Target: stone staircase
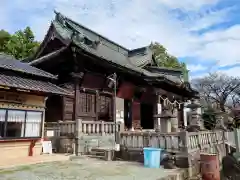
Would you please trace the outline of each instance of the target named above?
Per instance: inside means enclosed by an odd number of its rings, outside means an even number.
[[[113,148],[99,147],[97,148],[92,148],[90,154],[88,156],[95,158],[97,158],[107,161],[111,161],[115,159],[115,152]]]

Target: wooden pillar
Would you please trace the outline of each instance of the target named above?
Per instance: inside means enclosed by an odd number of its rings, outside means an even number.
[[[185,126],[184,119],[184,104],[181,104],[179,109],[178,110],[178,121],[179,125],[178,123],[179,128],[183,128],[183,130]]]
[[[114,114],[116,117],[116,113],[118,112],[114,112],[114,108],[115,110],[114,105],[114,103],[116,107],[116,103],[114,95],[112,93],[111,100],[111,105],[109,107],[109,117],[112,122],[114,122],[115,118],[114,120]],[[117,111],[117,108],[116,109]]]
[[[80,93],[79,86],[78,82],[80,81],[77,81],[75,85],[75,98],[74,105],[75,103],[74,108],[74,120],[76,120],[78,116],[79,104],[79,97]]]
[[[77,61],[77,57],[76,48],[74,47],[72,47],[73,56],[74,66],[74,71],[75,72],[71,73],[71,77],[72,76],[74,80],[74,99],[73,116],[73,120],[75,120],[75,122],[78,117],[79,106],[79,102],[77,101],[79,101],[80,89],[80,83],[81,85],[84,77],[84,73],[83,72],[79,72],[79,69],[77,65],[75,64],[79,63]]]
[[[132,101],[130,100],[124,100],[124,121],[127,128],[131,129],[132,127],[132,109],[131,111],[132,107]]]
[[[79,132],[83,129],[79,129],[81,124],[81,120],[77,119],[78,118],[79,102],[78,102],[80,93],[79,84],[79,79],[77,78],[73,79],[75,80],[74,85],[74,104],[73,115],[73,119],[75,122],[75,135],[76,133],[75,140],[75,153],[77,157],[79,155],[80,147],[80,141],[81,137],[80,139],[81,133]]]
[[[99,119],[98,120],[99,116],[99,112],[100,104],[99,92],[97,91],[96,90],[95,101],[95,107],[96,115],[96,119],[94,120],[98,121]]]
[[[73,109],[74,107],[73,112],[73,120],[75,120],[75,122],[78,117],[79,113],[78,114],[79,110],[79,105],[81,104],[79,104],[80,88],[80,84],[82,80],[82,74],[75,74],[75,72],[73,76],[74,78],[74,104]]]
[[[129,118],[128,116],[130,124],[130,128],[134,127],[133,126],[133,110],[132,112],[133,106],[133,101],[132,98],[129,102],[129,106],[128,110],[129,114],[128,112]]]

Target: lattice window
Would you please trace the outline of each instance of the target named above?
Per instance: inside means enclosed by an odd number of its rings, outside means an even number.
[[[95,100],[96,96],[95,94],[85,93],[80,93],[79,98],[79,107],[80,112],[85,113],[95,113],[96,111],[95,105],[96,101]]]

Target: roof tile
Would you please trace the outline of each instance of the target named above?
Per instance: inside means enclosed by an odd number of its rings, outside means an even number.
[[[50,82],[46,82],[30,79],[20,77],[16,76],[11,76],[3,74],[0,74],[0,85],[9,87],[22,89],[25,90],[30,90],[40,92],[56,94],[65,95],[72,95],[72,93],[51,83]]]
[[[55,78],[57,77],[49,73],[34,67],[22,62],[18,60],[15,60],[12,56],[4,54],[0,54],[0,68],[16,71],[28,74],[32,74],[32,75],[44,77],[53,79],[57,79]]]

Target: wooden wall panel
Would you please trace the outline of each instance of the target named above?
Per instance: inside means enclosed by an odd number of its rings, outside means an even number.
[[[66,97],[63,98],[63,104],[64,102],[63,107],[63,120],[66,121],[73,120],[73,116],[74,108],[73,110],[74,106],[74,98]]]
[[[105,81],[105,79],[103,77],[95,75],[93,75],[89,73],[85,73],[82,84],[81,83],[81,87],[94,89],[97,90],[101,89]]]
[[[111,94],[105,94],[101,92],[101,90],[106,91],[104,88],[107,83],[106,78],[105,80],[103,76],[96,76],[95,74],[85,73],[82,81],[80,84],[80,89],[77,95],[77,107],[76,112],[77,118],[81,118],[80,117],[84,120],[99,120],[112,121],[113,117],[113,100]],[[73,118],[74,114],[74,98],[76,97],[70,98],[65,97],[64,100],[63,110],[63,114],[64,120],[73,120],[76,118]],[[62,85],[62,87],[66,88],[72,91],[74,91],[74,87],[73,83],[69,82]],[[100,93],[97,95],[96,89]]]

